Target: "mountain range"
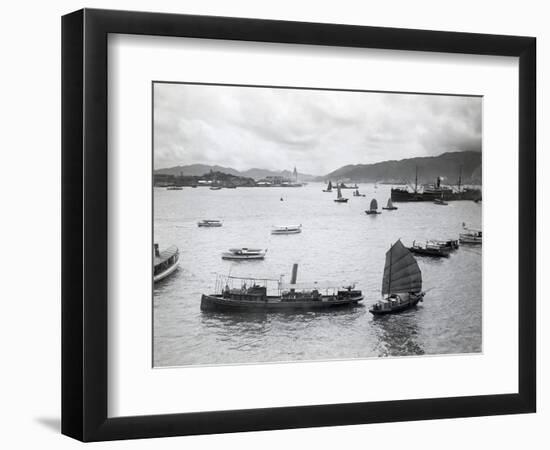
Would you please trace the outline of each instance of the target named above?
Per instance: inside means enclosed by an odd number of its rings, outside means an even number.
[[[459,173],[462,172],[462,183],[467,184],[481,184],[482,152],[470,151],[463,152],[447,152],[437,156],[427,157],[418,157],[399,160],[391,160],[370,164],[346,165],[323,176],[317,176],[299,173],[299,180],[304,181],[329,181],[376,182],[397,184],[410,183],[414,182],[415,174],[418,168],[418,183],[433,182],[438,176],[443,178],[445,183],[453,184],[457,182]],[[243,171],[216,165],[193,164],[155,170],[154,174],[178,176],[182,175],[193,176],[201,176],[212,171],[226,173],[232,175],[251,178],[258,180],[270,176],[283,176],[289,178],[293,175],[289,170],[276,171],[254,168]]]
[[[178,166],[160,169],[154,171],[155,174],[164,175],[169,175],[178,176],[182,175],[187,176],[201,176],[211,171],[216,172],[221,172],[232,175],[256,179],[256,180],[271,176],[282,176],[288,178],[293,177],[293,172],[288,170],[276,171],[254,168],[243,171],[239,171],[235,169],[216,165],[192,164],[193,165]],[[299,179],[303,181],[311,181],[318,177],[307,174],[303,174],[298,172]]]
[[[482,156],[481,152],[471,151],[463,152],[448,152],[434,157],[420,157],[397,160],[392,160],[371,164],[346,165],[322,177],[318,177],[316,181],[331,181],[376,182],[396,184],[409,183],[414,183],[416,170],[418,170],[418,183],[433,182],[438,176],[443,178],[445,184],[455,184],[461,171],[463,184],[481,184],[481,174]]]

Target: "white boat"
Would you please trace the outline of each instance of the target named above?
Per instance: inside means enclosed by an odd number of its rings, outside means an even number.
[[[461,232],[459,235],[459,239],[461,244],[465,244],[480,245],[482,244],[482,231],[470,230],[462,234]]]
[[[464,222],[463,224],[464,232],[459,234],[459,239],[461,244],[482,245],[482,230],[468,228]]]
[[[214,220],[206,219],[198,222],[198,227],[221,227],[223,223],[222,222],[221,220]]]
[[[263,260],[268,250],[245,248],[232,248],[226,252],[222,253],[222,259],[229,260]]]
[[[273,227],[271,234],[277,235],[280,234],[296,234],[301,233],[302,229],[302,225],[301,224],[299,225],[295,225],[281,226]]]
[[[158,244],[154,244],[154,266],[153,279],[155,283],[167,277],[177,269],[179,264],[179,249],[175,246],[171,246],[161,252],[159,250]]]

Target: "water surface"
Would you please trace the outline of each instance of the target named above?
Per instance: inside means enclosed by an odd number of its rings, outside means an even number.
[[[346,204],[334,203],[335,193],[323,193],[324,184],[311,183],[301,188],[243,188],[212,191],[207,188],[185,188],[179,191],[154,188],[154,238],[161,248],[174,244],[180,248],[180,266],[177,272],[155,286],[153,300],[153,357],[155,366],[209,365],[308,360],[321,360],[412,355],[480,352],[482,343],[481,248],[463,246],[447,259],[418,258],[424,281],[425,299],[418,307],[397,315],[374,317],[368,312],[368,306],[379,300],[386,251],[399,237],[407,247],[415,240],[457,238],[464,221],[473,227],[481,227],[481,205],[470,201],[449,202],[449,206],[438,206],[429,202],[396,204],[399,209],[371,217],[363,213],[374,196],[381,207],[388,201],[391,186],[363,184],[359,188],[367,197],[353,197],[351,189],[342,191],[351,200]],[[213,293],[216,274],[273,278],[283,274],[288,282],[293,262],[299,264],[298,281],[354,281],[365,297],[362,307],[315,312],[253,314],[249,313],[204,313],[200,311],[201,293]],[[269,249],[265,261],[222,261],[221,253],[231,247],[253,247]],[[303,233],[296,235],[270,235],[272,225],[303,224]],[[223,219],[222,228],[197,228],[197,221],[203,219]]]

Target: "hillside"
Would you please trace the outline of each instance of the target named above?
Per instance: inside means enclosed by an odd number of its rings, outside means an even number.
[[[271,176],[282,176],[290,179],[293,175],[291,170],[273,171],[264,169],[254,168],[243,171],[239,171],[235,169],[231,168],[214,165],[196,164],[192,165],[178,166],[167,168],[158,169],[153,172],[157,175],[190,176],[201,176],[210,172],[221,172],[227,174],[249,178],[253,178],[256,180]],[[299,173],[298,176],[301,181],[310,181],[318,177],[312,175]]]
[[[416,168],[418,168],[418,179],[419,183],[433,182],[440,175],[446,183],[455,184],[462,169],[462,182],[466,184],[481,184],[481,172],[482,156],[481,152],[467,151],[465,152],[449,152],[433,157],[421,157],[405,159],[398,161],[394,160],[371,164],[346,165],[322,177],[318,177],[317,181],[334,180],[359,182],[402,183],[409,183],[414,182]]]

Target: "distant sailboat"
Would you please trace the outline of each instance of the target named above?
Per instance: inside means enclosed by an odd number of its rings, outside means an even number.
[[[422,276],[421,271],[416,260],[409,250],[399,240],[387,251],[386,256],[382,286],[382,296],[387,296],[372,306],[369,312],[375,315],[381,315],[401,312],[417,305],[418,302],[422,301],[425,294],[422,290]]]
[[[377,200],[373,198],[371,201],[369,210],[367,210],[364,212],[368,215],[373,215],[380,214],[382,213],[378,211],[378,207]]]
[[[361,194],[357,188],[353,193],[353,196],[358,197],[363,197],[367,196],[365,194]]]
[[[337,198],[333,200],[338,203],[346,203],[348,202],[348,198],[345,198],[342,196],[341,189],[340,185],[338,185],[337,190]]]
[[[330,180],[329,181],[326,189],[323,190],[323,192],[332,192],[332,184]]]
[[[384,210],[397,210],[398,208],[394,206],[393,205],[391,198],[389,198],[387,204],[387,206],[382,208]]]

